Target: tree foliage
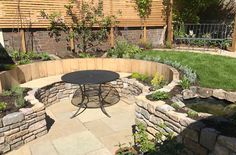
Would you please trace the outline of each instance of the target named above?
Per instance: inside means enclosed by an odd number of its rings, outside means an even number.
[[[209,21],[215,21],[219,22],[223,21],[232,20],[235,13],[236,7],[235,8],[236,5],[234,0],[174,0],[173,9],[173,13],[174,21],[188,23],[195,23]],[[169,4],[169,0],[164,0],[163,3],[165,7],[164,10],[165,15],[166,15],[168,10],[166,10],[166,9]]]
[[[50,26],[49,28],[51,37],[55,37],[56,40],[59,41],[61,37],[63,31],[66,35],[66,39],[74,38],[78,43],[77,48],[78,46],[79,51],[74,53],[82,52],[86,52],[107,40],[109,27],[113,24],[115,24],[115,16],[108,16],[104,15],[103,10],[103,0],[98,0],[98,3],[95,3],[94,0],[86,1],[81,1],[81,3],[74,0],[71,0],[69,4],[65,6],[66,12],[66,16],[68,16],[71,21],[66,23],[65,18],[58,12],[56,12],[49,14],[44,11],[41,11],[41,16],[49,20],[50,22]],[[93,29],[96,27],[96,30]]]

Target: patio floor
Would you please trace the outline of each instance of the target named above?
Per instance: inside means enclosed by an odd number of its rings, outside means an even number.
[[[129,146],[129,142],[133,142],[132,131],[132,126],[134,123],[134,105],[130,104],[123,100],[115,105],[106,108],[106,110],[111,116],[111,118],[106,117],[99,108],[97,109],[88,109],[78,116],[72,119],[69,119],[78,108],[72,105],[69,100],[64,100],[56,104],[52,105],[46,109],[47,114],[49,117],[48,119],[52,124],[47,134],[22,146],[18,149],[10,152],[8,155],[77,155],[112,155],[118,147],[114,145],[116,145],[125,143]],[[51,83],[58,80],[60,76],[55,77],[45,78],[41,79],[32,81],[21,86],[36,87],[46,85],[47,83]]]

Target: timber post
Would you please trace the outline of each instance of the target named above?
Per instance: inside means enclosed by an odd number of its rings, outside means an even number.
[[[21,51],[24,52],[28,52],[26,51],[26,47],[25,34],[25,30],[21,28],[20,30],[21,42]]]
[[[115,46],[115,42],[114,39],[115,41],[114,32],[114,27],[115,26],[111,25],[110,32],[110,46],[113,47]],[[110,0],[110,16],[113,16],[113,5],[112,0]]]
[[[234,30],[232,40],[232,50],[230,51],[235,52],[236,52],[236,13],[235,15],[234,26]]]
[[[173,39],[173,27],[172,23],[173,19],[173,0],[169,0],[169,3],[167,9],[167,41],[172,47]]]

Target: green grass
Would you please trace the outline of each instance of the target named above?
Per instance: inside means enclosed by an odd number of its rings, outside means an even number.
[[[219,88],[227,90],[236,90],[236,59],[228,57],[215,55],[205,54],[203,54],[188,52],[156,51],[151,50],[153,51],[148,51],[144,53],[141,54],[155,57],[159,57],[162,59],[166,59],[174,61],[177,61],[183,65],[186,65],[192,68],[197,73],[198,77],[198,81],[199,85],[203,87],[214,88]]]

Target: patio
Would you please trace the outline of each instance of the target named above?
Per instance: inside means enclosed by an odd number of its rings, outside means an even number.
[[[90,154],[88,155],[97,154],[101,154],[106,155],[113,154],[118,147],[115,145],[126,143],[133,142],[132,131],[132,125],[134,125],[134,104],[129,104],[123,100],[113,106],[106,108],[107,112],[113,117],[109,118],[103,114],[99,108],[95,109],[88,109],[78,116],[73,119],[69,119],[78,108],[71,104],[69,100],[64,100],[59,103],[52,105],[46,109],[46,113],[50,117],[47,119],[51,121],[51,126],[47,134],[27,144],[20,148],[9,153],[9,155],[19,155],[17,154],[31,155],[29,154],[36,155],[47,154],[54,155],[58,154],[62,155],[71,154]],[[51,77],[43,78],[32,81],[21,85],[24,87],[30,87],[32,88],[41,87],[60,80],[60,76],[53,76]],[[122,77],[129,75],[129,74],[122,73],[121,76]]]

